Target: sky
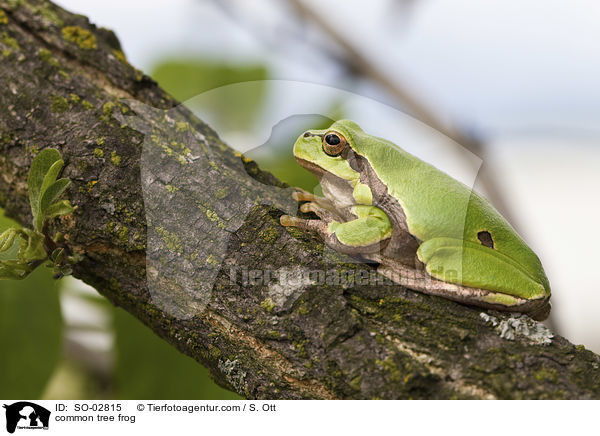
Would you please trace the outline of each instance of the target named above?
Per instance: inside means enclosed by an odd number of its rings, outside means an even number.
[[[331,18],[331,23],[394,79],[407,83],[415,93],[452,116],[489,134],[513,134],[549,132],[564,135],[600,136],[600,53],[596,45],[600,38],[600,2],[592,0],[483,0],[422,0],[405,12],[394,6],[394,0],[371,0],[368,4],[355,0],[305,1],[323,16]],[[121,40],[125,52],[134,65],[147,70],[162,56],[193,52],[229,60],[267,60],[273,68],[275,78],[312,81],[328,84],[339,83],[339,71],[325,67],[322,59],[310,54],[305,45],[319,36],[311,26],[296,28],[285,2],[266,0],[216,2],[211,0],[129,1],[58,0],[59,4],[68,9],[88,15],[94,23],[114,29]],[[294,34],[297,41],[293,51],[278,48],[277,39]],[[218,3],[231,5],[233,18],[224,13]],[[262,39],[255,36],[256,28],[261,29]]]

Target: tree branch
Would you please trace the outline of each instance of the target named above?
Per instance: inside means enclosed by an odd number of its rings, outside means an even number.
[[[217,382],[249,398],[600,398],[600,357],[559,337],[554,337],[540,324],[523,317],[483,312],[439,298],[423,295],[386,282],[369,267],[324,248],[319,239],[279,225],[280,209],[296,208],[289,200],[290,190],[224,145],[215,133],[125,60],[113,32],[96,28],[83,17],[71,14],[45,1],[0,0],[0,79],[0,147],[0,203],[8,214],[27,226],[31,222],[26,181],[31,159],[41,147],[59,148],[66,163],[63,176],[73,180],[68,196],[77,209],[73,215],[55,220],[51,230],[64,232],[69,249],[84,256],[74,269],[74,275],[95,287],[105,298],[129,311],[179,350],[207,366]],[[266,276],[271,271],[280,281]]]

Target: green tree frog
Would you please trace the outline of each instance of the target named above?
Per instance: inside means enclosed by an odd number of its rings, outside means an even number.
[[[336,250],[379,264],[378,271],[403,286],[429,294],[441,296],[466,304],[499,310],[527,313],[534,319],[544,320],[550,312],[550,286],[539,259],[504,218],[483,198],[463,184],[431,165],[406,152],[391,142],[365,133],[356,123],[348,120],[334,122],[328,130],[308,130],[295,141],[293,152],[297,162],[319,178],[324,198],[298,189],[293,195],[295,200],[303,202],[299,210],[316,214],[321,219],[307,219],[283,215],[280,223],[285,226],[293,226],[318,233],[327,245]]]

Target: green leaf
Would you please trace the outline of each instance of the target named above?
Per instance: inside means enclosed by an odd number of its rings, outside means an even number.
[[[58,294],[50,270],[39,268],[23,280],[18,281],[8,280],[0,281],[0,349],[2,353],[0,359],[0,398],[26,398],[35,399],[40,397],[59,359],[62,324]],[[30,272],[28,264],[14,260],[0,261],[0,272],[5,266],[11,271],[26,275]],[[16,223],[4,217],[0,208],[0,231],[16,225]],[[10,254],[2,253],[2,256]]]
[[[238,395],[217,386],[211,379],[207,369],[193,359],[182,354],[172,346],[157,336],[137,319],[120,308],[114,310],[114,321],[116,338],[115,387],[116,398],[123,399],[213,399],[241,399]]]
[[[54,164],[61,159],[59,151],[55,149],[44,149],[33,159],[30,170],[28,180],[28,185],[30,204],[35,223],[38,214],[41,196],[45,178]]]
[[[0,235],[0,253],[9,250],[13,245],[15,238],[20,231],[14,228],[9,228]]]
[[[68,200],[63,200],[49,206],[44,213],[45,218],[50,219],[48,218],[53,218],[57,216],[70,214],[74,211],[74,207],[70,203]]]
[[[36,230],[40,231],[44,220],[46,217],[46,212],[49,207],[58,200],[60,196],[70,184],[70,180],[63,178],[56,181],[49,186],[47,188],[42,194],[39,205],[39,212],[37,218],[35,222]]]
[[[28,263],[23,261],[13,260],[0,260],[0,280],[20,280],[26,277],[32,270]]]
[[[44,237],[41,233],[27,229],[23,229],[23,232],[27,235],[27,239],[25,244],[22,243],[19,252],[18,256],[20,260],[29,261],[38,260],[42,260],[47,258],[47,254],[44,245]]]
[[[40,197],[43,197],[44,192],[48,189],[49,186],[53,184],[56,180],[59,173],[64,163],[64,162],[61,158],[50,167],[48,171],[44,177],[40,192]]]
[[[56,248],[52,253],[50,257],[51,261],[56,264],[60,264],[64,259],[64,249],[62,248]]]
[[[0,281],[0,347],[2,354],[0,361],[0,398],[26,398],[35,399],[40,397],[59,359],[62,324],[58,293],[50,273],[47,269],[39,268],[22,281]]]

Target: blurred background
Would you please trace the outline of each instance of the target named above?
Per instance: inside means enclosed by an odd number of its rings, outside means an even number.
[[[60,6],[89,17],[93,24],[115,30],[130,63],[153,77],[180,101],[185,101],[229,143],[290,184],[312,189],[317,182],[293,162],[290,145],[307,128],[323,128],[334,118],[354,118],[367,132],[383,136],[471,185],[488,197],[539,255],[552,285],[552,316],[546,323],[555,332],[600,353],[600,292],[596,266],[600,234],[595,231],[600,215],[596,192],[600,186],[600,58],[597,46],[600,36],[600,3],[590,0],[372,0],[368,3],[355,0],[221,1],[199,0],[122,1],[58,0]],[[0,361],[0,398],[230,399],[239,397],[216,386],[202,367],[164,343],[130,315],[109,305],[91,288],[71,277],[55,282],[43,268],[23,282],[0,281],[0,349],[9,350]],[[308,100],[302,107],[281,108],[290,101]],[[301,97],[290,92],[299,83]]]

